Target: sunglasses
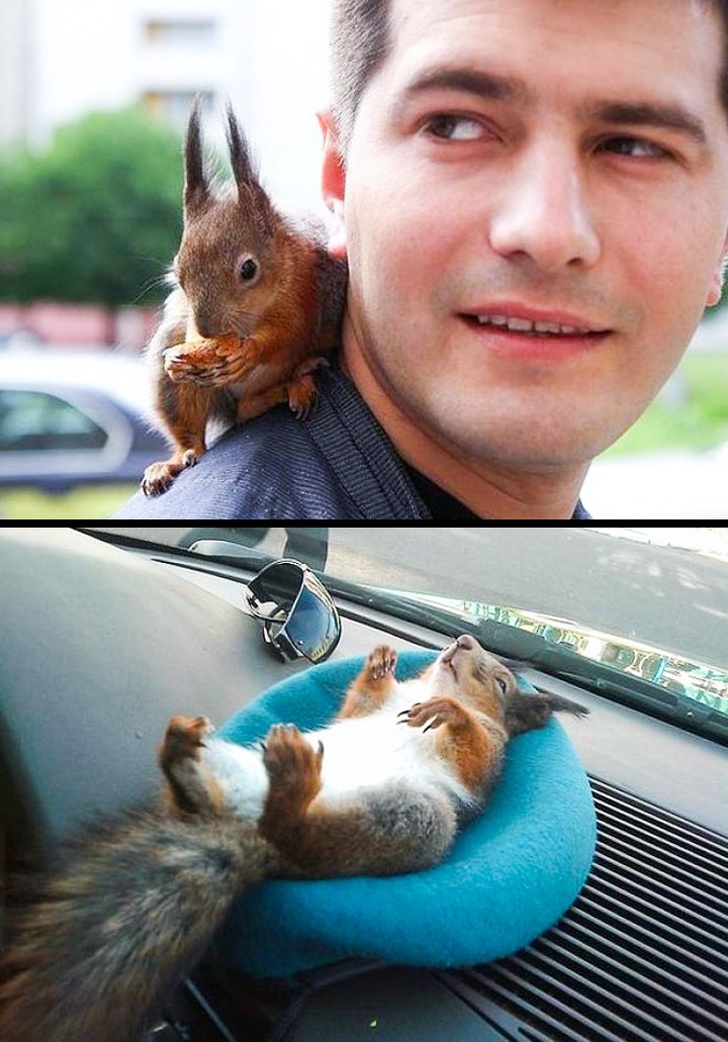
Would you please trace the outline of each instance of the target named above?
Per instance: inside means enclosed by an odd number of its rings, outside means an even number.
[[[295,560],[281,559],[264,567],[248,585],[246,593],[247,604],[251,614],[263,621],[263,635],[268,646],[282,661],[292,661],[302,656],[314,663],[324,661],[337,646],[341,633],[341,624],[337,608],[327,590],[309,567]]]

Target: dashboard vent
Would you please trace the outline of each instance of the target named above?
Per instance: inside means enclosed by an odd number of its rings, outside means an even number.
[[[592,874],[576,903],[555,927],[517,955],[481,968],[440,975],[443,982],[472,1006],[494,1028],[494,1036],[536,1042],[618,1042],[640,1042],[669,1039],[673,1042],[724,1042],[728,1035],[728,840],[599,780],[591,779],[600,832]]]

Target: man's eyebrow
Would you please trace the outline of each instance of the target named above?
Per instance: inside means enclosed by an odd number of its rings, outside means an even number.
[[[647,127],[676,131],[691,137],[698,145],[706,145],[708,137],[704,121],[679,104],[612,102],[606,102],[589,107],[586,114],[601,122],[626,126]]]
[[[429,69],[425,69],[403,88],[401,101],[405,103],[410,98],[424,93],[447,90],[474,95],[489,100],[524,100],[527,92],[522,81],[489,73],[479,70],[462,67],[435,66]]]
[[[486,100],[528,102],[529,91],[522,80],[498,75],[466,67],[435,66],[424,70],[405,86],[398,100],[401,105],[419,94],[445,90],[474,95]],[[697,144],[706,145],[708,137],[704,121],[681,105],[668,103],[608,101],[585,106],[585,115],[600,122],[659,128],[677,131],[691,137]]]

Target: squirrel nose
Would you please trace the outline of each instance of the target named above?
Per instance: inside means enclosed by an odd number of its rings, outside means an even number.
[[[210,338],[214,336],[214,333],[209,322],[205,320],[197,320],[195,324],[198,332],[202,338]]]
[[[479,646],[474,638],[469,635],[465,634],[458,637],[444,652],[442,657],[442,661],[447,662],[451,662],[460,651],[473,651]]]
[[[473,651],[476,647],[477,643],[473,637],[467,634],[463,634],[457,638],[456,643],[459,648]]]
[[[222,323],[214,302],[200,294],[193,309],[194,324],[197,331],[200,336],[206,338],[213,338],[222,334],[223,330],[221,327]]]

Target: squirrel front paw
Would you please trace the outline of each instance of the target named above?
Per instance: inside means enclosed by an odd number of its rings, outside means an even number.
[[[393,676],[396,667],[397,655],[395,650],[387,645],[378,645],[369,655],[367,660],[366,667],[368,678],[373,681],[378,681],[385,677]]]
[[[164,353],[164,367],[167,374],[173,382],[190,382],[203,387],[218,387],[242,379],[250,367],[244,347],[246,341],[236,336],[229,335],[224,337],[195,340],[170,347]]]
[[[448,724],[454,726],[466,724],[469,719],[467,712],[459,702],[452,698],[436,696],[422,703],[416,703],[398,714],[398,723],[405,724],[411,727],[422,727],[423,732]]]
[[[164,352],[164,367],[167,374],[173,382],[190,382],[203,386],[213,386],[218,379],[226,379],[227,360],[217,355],[215,341],[203,341],[178,345]]]

